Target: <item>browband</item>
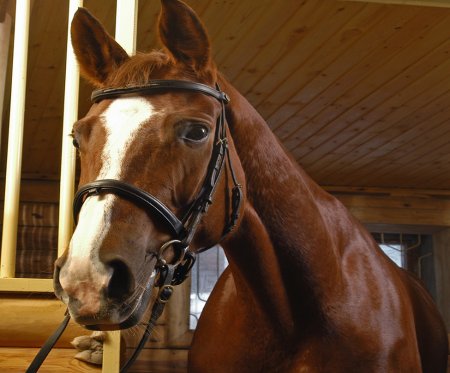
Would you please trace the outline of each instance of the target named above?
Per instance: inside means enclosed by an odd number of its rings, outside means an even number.
[[[126,95],[141,94],[150,94],[167,90],[179,90],[194,91],[208,95],[226,104],[230,101],[226,93],[208,86],[204,84],[190,81],[178,80],[150,80],[147,84],[122,87],[118,88],[107,88],[94,90],[91,95],[91,101],[96,103],[104,99],[115,98]]]

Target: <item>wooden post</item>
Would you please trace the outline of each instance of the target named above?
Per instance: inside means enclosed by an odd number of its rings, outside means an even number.
[[[5,190],[2,247],[0,271],[0,277],[7,278],[15,276],[15,268],[19,199],[21,174],[24,119],[25,105],[28,40],[30,8],[30,0],[16,0],[16,7],[14,43],[11,98],[9,130],[6,173]]]
[[[125,50],[129,55],[135,54],[136,50],[136,40],[137,22],[137,18],[138,0],[117,0],[116,17],[115,39]]]
[[[447,327],[447,330],[450,330],[450,229],[447,228],[434,234],[433,235],[433,251],[435,271],[436,281],[437,305],[443,317]]]
[[[117,0],[116,17],[115,39],[125,50],[130,55],[135,54],[136,48],[137,13],[138,0]],[[104,344],[103,361],[103,372],[114,373],[119,372],[120,366],[120,331],[116,332],[108,332],[108,334]]]
[[[78,8],[83,6],[83,0],[70,0],[69,7],[67,48],[66,57],[66,64],[65,87],[62,140],[61,171],[59,208],[58,247],[58,256],[61,256],[68,247],[73,230],[72,208],[72,204],[74,193],[76,153],[69,135],[73,124],[78,118],[79,75],[79,68],[72,48],[70,34],[71,21],[75,12]]]

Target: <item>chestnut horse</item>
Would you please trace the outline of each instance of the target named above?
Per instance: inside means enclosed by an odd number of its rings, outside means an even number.
[[[200,221],[190,243],[193,252],[221,241],[230,265],[220,278],[209,299],[198,324],[189,357],[189,371],[198,372],[446,372],[447,338],[443,322],[430,297],[420,284],[388,259],[380,250],[369,234],[338,201],[315,184],[285,151],[257,112],[217,70],[211,56],[210,44],[204,27],[193,10],[179,0],[163,0],[158,32],[164,49],[130,57],[86,10],[80,9],[72,21],[72,43],[83,75],[98,89],[111,89],[117,96],[100,91],[100,98],[73,128],[74,145],[78,148],[81,164],[80,186],[99,180],[117,180],[154,195],[178,220],[187,213],[201,191],[217,141],[226,144],[229,158],[217,180],[211,205]],[[159,248],[173,238],[173,233],[153,212],[114,192],[84,194],[77,226],[66,254],[56,262],[55,292],[67,304],[72,318],[85,326],[104,330],[121,328],[134,315],[135,323],[146,308]],[[210,87],[207,93],[191,89],[169,89],[148,92],[128,87],[143,87],[162,80],[196,82]],[[240,214],[233,231],[222,238],[223,232],[237,208]],[[228,140],[214,136],[222,118]],[[237,186],[242,189],[241,207],[232,196]],[[174,259],[176,249],[172,248],[163,253],[167,261]],[[230,102],[224,107],[222,92],[229,96]]]

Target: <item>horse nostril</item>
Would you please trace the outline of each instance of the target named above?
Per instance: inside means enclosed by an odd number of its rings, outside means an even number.
[[[119,260],[115,260],[108,263],[108,265],[111,269],[112,273],[107,289],[107,296],[112,299],[121,300],[125,298],[130,295],[133,291],[134,286],[131,273],[127,265],[123,262]]]

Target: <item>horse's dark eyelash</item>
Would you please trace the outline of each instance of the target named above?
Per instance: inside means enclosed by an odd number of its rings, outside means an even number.
[[[73,147],[74,146],[77,150],[78,152],[79,148],[79,144],[75,137],[73,130],[69,135],[69,136],[72,140]]]

